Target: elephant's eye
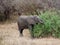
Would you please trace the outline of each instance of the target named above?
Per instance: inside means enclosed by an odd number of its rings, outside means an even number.
[[[37,22],[36,24],[38,24]]]

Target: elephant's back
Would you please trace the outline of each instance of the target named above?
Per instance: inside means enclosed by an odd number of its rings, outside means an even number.
[[[33,16],[32,15],[28,16],[24,15],[22,15],[18,18],[23,18],[24,19],[29,18],[33,18]]]
[[[32,16],[27,16],[23,15],[25,16],[20,16],[18,20],[19,23],[25,24],[26,23],[31,24],[35,24],[35,22],[33,18],[35,17],[31,15]]]
[[[17,22],[19,22],[17,23],[21,26],[25,26],[26,24],[26,22],[24,18],[20,17],[19,17]]]

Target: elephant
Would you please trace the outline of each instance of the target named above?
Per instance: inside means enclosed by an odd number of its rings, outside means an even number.
[[[28,16],[22,15],[23,16],[19,16],[17,23],[18,25],[18,29],[22,37],[23,35],[23,31],[24,29],[28,29],[33,31],[34,27],[34,25],[39,23],[42,24],[44,23],[42,19],[38,18],[40,17],[36,15],[32,15]],[[31,36],[33,37],[32,33]]]

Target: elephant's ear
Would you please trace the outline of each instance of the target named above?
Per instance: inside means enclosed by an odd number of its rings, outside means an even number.
[[[36,14],[34,17],[34,21],[37,22],[38,22],[38,16]]]
[[[37,17],[37,15],[34,15],[34,19],[38,18]]]
[[[38,17],[40,16],[34,16],[34,19],[36,23],[42,23],[43,25],[44,21],[43,20]]]
[[[37,17],[37,15],[34,15],[34,17]]]
[[[38,20],[39,17],[36,15],[34,17],[35,20]]]

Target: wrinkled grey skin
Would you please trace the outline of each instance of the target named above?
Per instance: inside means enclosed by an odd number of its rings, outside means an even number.
[[[21,35],[22,37],[23,33],[23,30],[28,28],[28,29],[33,31],[34,25],[39,23],[42,24],[43,24],[43,20],[39,18],[40,17],[35,15],[35,16],[30,15],[32,16],[20,16],[18,19],[18,23],[17,21],[18,25],[18,28]],[[33,36],[33,35],[32,34],[32,36]]]

